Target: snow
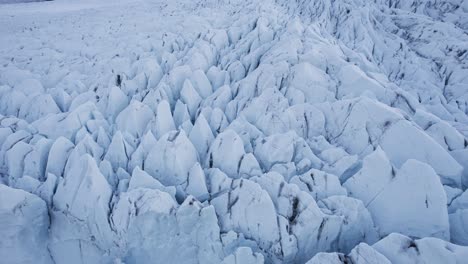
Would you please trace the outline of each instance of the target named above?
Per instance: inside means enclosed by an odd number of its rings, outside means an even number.
[[[30,1],[0,0],[0,209],[0,259],[9,263],[350,263],[463,263],[468,256],[468,18],[467,0],[374,1],[352,0],[287,1],[283,0],[209,0]]]

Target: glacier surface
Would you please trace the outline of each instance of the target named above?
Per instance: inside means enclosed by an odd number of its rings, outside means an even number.
[[[123,0],[60,0],[40,2],[0,0],[0,262],[15,264],[162,263],[306,263],[310,264],[467,263],[468,247],[468,0]]]

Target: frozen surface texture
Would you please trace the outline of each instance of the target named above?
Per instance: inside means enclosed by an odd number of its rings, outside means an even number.
[[[119,0],[58,0],[52,1],[0,0],[0,262],[15,264],[188,263],[307,263],[312,264],[467,263],[468,251],[468,0]]]

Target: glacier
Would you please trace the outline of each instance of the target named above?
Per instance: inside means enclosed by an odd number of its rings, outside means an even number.
[[[468,255],[468,0],[115,0],[56,0],[52,1],[0,0],[0,262],[9,264],[176,263],[306,263],[310,264],[465,263]]]

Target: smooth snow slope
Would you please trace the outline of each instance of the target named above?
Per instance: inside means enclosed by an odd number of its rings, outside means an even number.
[[[48,2],[0,5],[0,262],[11,263],[367,263],[464,263],[468,257],[468,43],[468,0],[339,0],[195,0],[155,0],[85,1],[59,0]]]

